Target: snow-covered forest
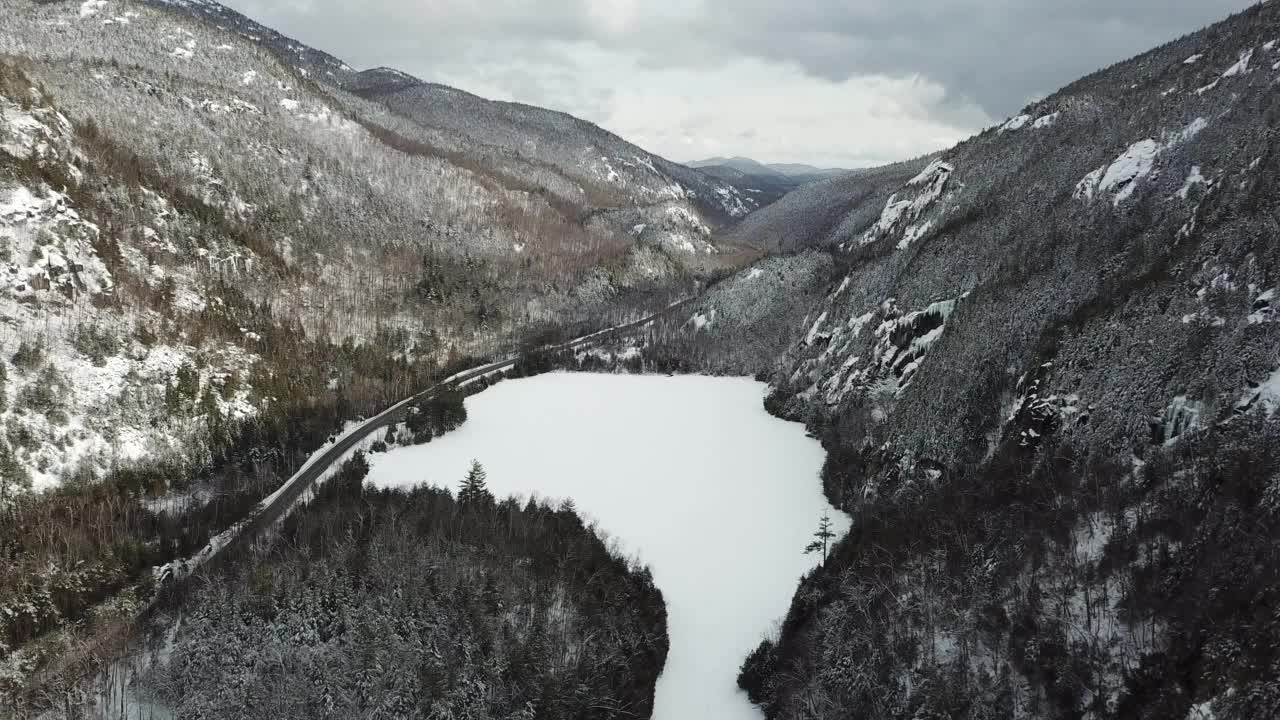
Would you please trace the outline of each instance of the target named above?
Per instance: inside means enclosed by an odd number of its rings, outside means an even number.
[[[768,718],[1280,718],[1280,342],[1277,226],[1280,8],[1269,2],[1076,81],[950,149],[801,186],[764,208],[731,182],[671,163],[593,125],[561,113],[481,98],[384,68],[361,71],[208,0],[0,0],[0,403],[0,715],[82,718],[118,701],[176,708],[180,715],[647,717],[666,651],[667,615],[650,570],[622,555],[570,505],[492,501],[475,474],[457,493],[364,488],[363,461],[326,474],[289,516],[172,588],[173,570],[239,523],[344,430],[483,360],[519,356],[511,376],[558,369],[748,375],[770,383],[767,411],[805,424],[827,453],[816,487],[853,522],[847,537],[817,536],[825,561],[803,576],[779,625],[740,664],[737,683]],[[425,400],[359,446],[384,458],[422,452],[465,421],[460,397],[501,380],[498,370]],[[555,353],[545,346],[666,310],[651,322]]]
[[[51,701],[93,668],[151,598],[155,569],[191,555],[270,493],[347,421],[382,410],[473,358],[504,354],[562,327],[597,328],[640,316],[694,290],[697,275],[747,257],[714,247],[696,206],[669,198],[652,207],[672,231],[693,233],[697,251],[636,237],[629,226],[584,218],[590,203],[571,204],[540,189],[538,176],[513,174],[433,141],[433,130],[333,86],[316,82],[249,38],[206,25],[179,10],[126,1],[36,3],[6,0],[0,8],[0,255],[7,276],[0,293],[0,691],[4,704]],[[641,218],[646,211],[636,201],[582,180],[580,194]]]
[[[278,549],[211,575],[208,589],[195,592],[160,657],[131,689],[128,703],[148,702],[184,717],[487,717],[526,718],[647,717],[652,710],[653,685],[667,654],[666,607],[647,570],[614,553],[569,507],[495,499],[472,470],[473,490],[455,497],[446,489],[424,487],[405,492],[361,487],[369,464],[359,453],[326,485],[305,512],[292,516],[279,531]]]
[[[763,372],[776,388],[768,406],[782,416],[805,420],[829,451],[822,478],[830,501],[853,515],[853,530],[833,551],[831,561],[802,581],[778,636],[767,638],[743,665],[740,681],[770,717],[1252,718],[1280,716],[1280,625],[1271,609],[1280,591],[1280,539],[1275,378],[1280,362],[1280,329],[1274,311],[1280,264],[1275,222],[1277,85],[1280,80],[1280,9],[1264,2],[1224,22],[1088,76],[936,157],[801,188],[737,226],[736,238],[768,249],[781,241],[804,252],[785,260],[772,258],[715,285],[688,313],[674,352],[739,372]],[[753,348],[782,346],[773,361]]]

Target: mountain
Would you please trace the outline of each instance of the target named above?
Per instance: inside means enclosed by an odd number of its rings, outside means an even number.
[[[809,165],[793,163],[766,164],[741,156],[729,158],[719,157],[685,163],[689,167],[705,170],[710,168],[725,167],[734,169],[748,175],[757,176],[779,175],[789,178],[793,178],[800,182],[809,182],[850,172],[850,170],[835,168],[820,168]]]
[[[605,180],[592,181],[495,148],[462,153],[457,136],[423,126],[339,87],[357,73],[212,3],[154,4],[108,0],[50,3],[0,0],[0,289],[0,701],[1,715],[33,716],[117,657],[140,615],[155,599],[162,568],[178,565],[240,522],[353,418],[369,416],[435,382],[469,359],[504,356],[551,334],[606,326],[662,308],[697,290],[699,272],[722,271],[744,257],[711,244],[709,222],[683,189],[640,206],[640,193]],[[656,676],[654,644],[594,680],[599,690],[581,702],[653,693],[649,679],[622,689],[618,678]],[[541,570],[495,569],[494,584],[525,589],[530,578],[544,578],[537,601],[547,608],[559,575]],[[525,517],[555,520],[581,548],[600,549],[573,513],[529,507]],[[623,619],[620,632],[647,643],[666,634],[657,615]],[[639,570],[618,559],[611,576],[653,605]],[[495,612],[469,615],[457,629],[497,623]],[[542,678],[526,666],[524,683],[542,688]],[[538,562],[564,562],[552,545]],[[472,538],[442,538],[471,552]],[[480,608],[482,583],[466,601]],[[613,633],[588,622],[583,634]],[[319,536],[313,548],[342,549]],[[477,565],[459,567],[460,578],[482,570]]]
[[[141,0],[147,4],[160,8],[180,11],[214,26],[235,34],[268,50],[296,69],[305,77],[324,83],[341,85],[349,81],[357,71],[332,55],[308,46],[271,28],[267,27],[236,11],[212,0]],[[111,4],[91,2],[82,4],[88,17],[102,13]]]
[[[841,175],[798,185],[769,208],[769,212],[755,213],[725,233],[735,242],[770,252],[791,252],[813,247],[830,248],[836,246],[878,218],[887,200],[904,182],[920,172],[928,162],[927,158],[872,169],[852,171]]]
[[[602,196],[599,200],[587,197],[596,207],[607,208],[622,205],[659,205],[670,208],[688,199],[695,210],[717,225],[728,224],[748,214],[757,204],[734,186],[649,153],[592,124],[566,114],[523,104],[492,101],[443,85],[409,81],[398,75],[386,83],[387,70],[374,70],[372,78],[363,72],[351,83],[356,93],[438,133],[434,141],[458,151],[476,152],[477,145],[494,155],[490,161],[496,165],[509,157],[513,162],[526,163],[531,178],[553,170],[573,186],[564,196],[570,200],[572,189],[582,196],[584,185]],[[610,199],[609,195],[620,196],[624,200]]]
[[[146,0],[152,4],[193,16],[259,44],[309,79],[345,90],[381,104],[418,125],[418,137],[437,151],[464,157],[466,162],[596,216],[622,232],[634,232],[645,243],[679,251],[711,251],[710,230],[732,224],[760,206],[760,199],[722,180],[668,161],[629,143],[595,125],[566,114],[521,104],[491,101],[447,86],[424,82],[398,70],[382,67],[358,72],[330,55],[306,46],[210,0]]]
[[[700,169],[715,167],[728,167],[748,175],[754,175],[761,176],[786,174],[749,158],[741,157],[735,157],[729,158],[718,157],[705,160],[686,163],[688,167]]]
[[[718,178],[743,189],[746,194],[754,199],[763,207],[778,201],[803,184],[795,179],[767,170],[762,174],[752,174],[728,165],[712,165],[699,168],[700,173]]]
[[[793,177],[809,177],[813,178],[830,176],[850,172],[849,170],[837,168],[821,168],[805,164],[787,163],[782,164],[770,164],[766,167],[776,172]]]
[[[800,583],[781,625],[744,660],[738,682],[770,718],[1267,718],[1280,716],[1280,294],[1279,6],[1269,2],[1068,85],[1005,122],[936,155],[819,180],[754,213],[734,183],[763,177],[723,163],[708,173],[667,163],[586,122],[540,108],[490,101],[383,68],[359,72],[211,2],[0,2],[0,510],[0,706],[16,717],[96,716],[136,702],[170,704],[186,715],[569,717],[648,713],[667,646],[665,608],[649,571],[615,552],[568,504],[496,502],[476,484],[464,499],[436,489],[401,495],[365,489],[366,458],[355,452],[289,518],[172,593],[163,574],[254,520],[251,511],[348,425],[486,358],[518,356],[518,375],[560,367],[753,375],[771,381],[766,409],[805,424],[828,452],[819,482],[853,527]],[[371,447],[427,442],[465,420],[463,393],[482,389],[489,378],[416,404]],[[666,308],[667,315],[589,353],[542,353],[547,338],[581,334]]]
[[[763,207],[778,201],[794,190],[805,185],[848,172],[841,170],[823,170],[804,165],[765,165],[745,157],[724,158],[719,157],[687,163],[688,167],[696,168],[704,174],[719,178],[743,190]]]
[[[901,717],[1261,718],[1280,715],[1280,624],[1271,610],[1280,594],[1280,315],[1280,243],[1275,242],[1280,177],[1275,86],[1280,80],[1280,5],[1264,2],[1218,24],[1077,81],[938,156],[808,185],[734,229],[740,241],[797,254],[770,258],[715,285],[682,321],[684,337],[662,351],[726,371],[764,373],[775,387],[766,405],[783,416],[804,421],[829,451],[821,481],[830,501],[853,516],[853,530],[801,584],[778,634],[765,640],[743,665],[739,681],[770,718]]]

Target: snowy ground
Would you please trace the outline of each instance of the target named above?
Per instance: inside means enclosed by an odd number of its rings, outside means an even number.
[[[670,655],[657,687],[656,720],[761,718],[736,685],[736,674],[744,657],[785,613],[798,578],[817,561],[802,552],[824,511],[830,510],[842,535],[849,521],[826,504],[818,478],[824,451],[799,425],[774,419],[761,408],[765,386],[747,379],[577,374],[557,373],[502,384],[466,400],[469,421],[459,430],[429,444],[371,456],[370,483],[381,486],[407,486],[425,482],[455,488],[474,457],[485,466],[493,493],[574,499],[578,509],[650,566],[669,607]]]

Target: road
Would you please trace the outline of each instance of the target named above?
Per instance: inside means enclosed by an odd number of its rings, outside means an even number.
[[[519,360],[518,356],[479,366],[451,376],[379,413],[341,436],[328,448],[315,454],[277,490],[258,504],[249,516],[214,538],[196,556],[170,563],[157,571],[159,583],[166,592],[172,590],[175,583],[186,579],[199,568],[225,553],[228,548],[249,542],[288,514],[302,496],[324,474],[331,469],[350,451],[377,431],[404,421],[410,409],[416,402],[430,398],[445,389],[452,388],[485,375],[510,368]],[[543,347],[544,352],[558,352],[585,347],[644,326],[689,304],[693,299],[683,299],[659,312],[636,321],[606,329],[564,343]]]

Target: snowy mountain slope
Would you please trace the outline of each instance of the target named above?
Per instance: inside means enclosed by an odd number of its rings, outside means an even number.
[[[627,198],[632,205],[686,199],[716,225],[736,221],[756,208],[756,202],[733,185],[653,155],[592,124],[566,114],[521,104],[491,101],[447,86],[425,83],[416,85],[379,83],[357,93],[384,104],[395,111],[426,126],[461,135],[469,141],[501,148],[550,166],[579,180],[600,185]]]
[[[512,178],[586,211],[628,206],[680,203],[713,227],[733,223],[761,205],[762,200],[729,183],[655,156],[590,123],[565,114],[520,104],[490,101],[450,87],[423,82],[401,71],[383,67],[357,72],[323,52],[308,48],[210,0],[147,0],[153,4],[196,17],[258,43],[309,78],[341,88],[384,105],[417,124],[424,142],[459,156],[479,169]],[[668,248],[680,244],[666,241]]]
[[[766,166],[770,169],[792,177],[818,177],[842,174],[852,171],[851,170],[839,168],[821,168],[806,164],[794,163],[771,163]]]
[[[577,209],[554,203],[508,178],[492,175],[421,141],[420,128],[374,105],[306,80],[250,43],[176,16],[127,3],[95,3],[85,15],[70,3],[38,7],[19,4],[6,35],[10,51],[47,63],[40,80],[59,89],[59,102],[73,108],[79,121],[91,120],[197,194],[224,208],[233,206],[237,223],[273,239],[256,253],[300,284],[272,288],[271,299],[296,311],[311,302],[321,313],[307,313],[307,324],[343,305],[367,318],[355,294],[332,291],[332,285],[355,282],[358,275],[335,273],[337,263],[385,263],[396,271],[377,282],[390,291],[377,301],[408,326],[442,331],[464,319],[427,318],[402,303],[421,290],[437,307],[453,289],[424,287],[423,252],[434,251],[445,265],[484,265],[484,271],[467,273],[488,286],[465,303],[493,324],[501,315],[506,323],[555,311],[542,283],[549,281],[567,289],[582,280],[581,269],[612,263],[623,269],[635,241],[620,229],[589,230],[581,225]],[[368,321],[334,316],[324,323],[340,337]],[[136,107],[152,110],[147,127],[138,125]]]
[[[182,458],[185,464],[201,464],[208,453],[205,418],[175,411],[170,384],[188,372],[192,404],[204,394],[204,411],[238,423],[256,415],[245,378],[258,355],[246,337],[222,339],[161,338],[163,325],[174,315],[198,315],[213,303],[199,277],[206,260],[236,257],[235,252],[216,242],[208,243],[197,263],[175,264],[165,258],[174,248],[168,233],[183,227],[171,204],[155,194],[141,193],[136,211],[156,214],[131,230],[138,244],[121,243],[109,221],[116,218],[90,207],[82,187],[51,184],[51,180],[89,183],[104,179],[88,168],[90,152],[78,142],[75,128],[44,94],[25,86],[25,77],[4,68],[5,93],[0,99],[0,232],[8,278],[0,292],[0,314],[6,325],[0,340],[0,372],[7,397],[0,409],[7,435],[0,448],[7,464],[0,499],[28,485],[41,490],[74,479],[100,478],[122,464],[157,458]],[[121,299],[153,297],[163,301],[122,307]]]
[[[729,158],[718,157],[686,163],[688,167],[705,171],[715,168],[729,168],[751,176],[763,177],[772,176],[781,176],[799,184],[805,184],[837,175],[849,173],[851,170],[832,168],[820,168],[804,164],[792,163],[766,164],[741,156]]]
[[[752,159],[738,156],[730,158],[718,157],[686,163],[689,168],[704,169],[714,167],[727,167],[749,175],[781,175],[784,174]]]
[[[731,165],[706,165],[697,169],[704,174],[712,176],[733,184],[741,189],[763,207],[773,204],[793,190],[816,179],[789,176],[764,168],[756,172],[748,172]]]
[[[212,0],[143,0],[149,4],[161,8],[174,9],[202,19],[211,25],[236,34],[269,50],[300,71],[303,76],[322,82],[342,85],[357,75],[355,70],[334,56],[303,44],[255,21],[236,11]]]
[[[764,242],[829,248],[843,270],[790,333],[795,341],[775,369],[774,411],[806,419],[831,452],[822,477],[829,497],[855,515],[854,533],[798,591],[779,638],[764,643],[743,668],[742,683],[773,717],[1270,717],[1280,711],[1280,692],[1274,683],[1280,628],[1268,608],[1280,592],[1280,457],[1272,380],[1280,365],[1280,330],[1274,308],[1280,277],[1280,244],[1276,240],[1280,56],[1280,6],[1265,2],[1222,23],[1075,82],[1003,123],[859,195],[851,178],[810,186],[749,218],[734,234]],[[715,321],[689,333],[733,329],[728,293],[712,293],[696,317],[718,302]],[[787,234],[785,218],[811,216],[802,233]]]
[[[8,708],[34,682],[63,682],[79,671],[89,634],[114,631],[149,591],[152,568],[190,554],[273,490],[343,422],[419,390],[447,361],[501,351],[523,333],[557,323],[619,318],[689,291],[693,284],[670,254],[519,181],[432,145],[423,127],[331,85],[314,82],[251,39],[146,3],[110,0],[52,3],[0,0],[0,322],[0,707]],[[672,212],[671,225],[703,243],[710,232],[699,219]]]
[[[741,243],[773,252],[790,252],[810,247],[827,248],[844,242],[876,221],[889,195],[906,180],[917,174],[927,164],[927,160],[917,160],[871,169],[855,171],[798,187],[774,203],[749,216],[727,233],[726,237]]]

